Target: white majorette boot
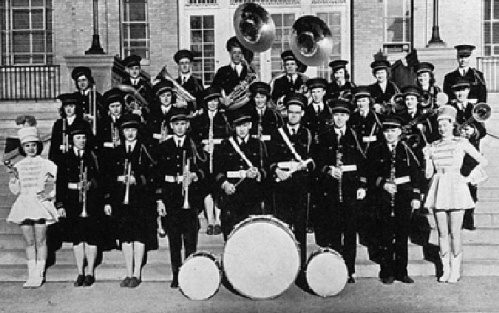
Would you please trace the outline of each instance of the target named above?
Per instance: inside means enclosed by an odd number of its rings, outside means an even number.
[[[44,280],[44,274],[46,261],[37,260],[36,269],[36,276],[34,277],[33,288],[37,288],[41,286],[43,284]]]
[[[456,256],[452,255],[451,260],[451,271],[448,281],[450,283],[456,283],[459,281],[461,273],[462,256],[462,252]]]
[[[443,271],[442,276],[441,275],[438,279],[438,282],[448,282],[450,274],[450,253],[446,253],[444,256],[440,255],[442,266]]]
[[[28,277],[27,281],[23,284],[23,288],[33,288],[35,281],[34,281],[36,274],[36,260],[29,260],[27,261],[28,271]]]

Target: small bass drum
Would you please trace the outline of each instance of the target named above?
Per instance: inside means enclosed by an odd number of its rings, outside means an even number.
[[[306,270],[306,276],[308,285],[313,292],[318,295],[324,297],[334,296],[341,292],[345,287],[348,277],[347,267],[341,255],[335,250],[327,248],[321,248],[321,249],[312,253],[308,260]]]
[[[214,256],[207,252],[196,252],[188,257],[180,269],[178,278],[180,291],[188,298],[192,300],[206,300],[215,295],[219,288],[221,283],[221,271],[218,262]]]
[[[293,234],[286,224],[271,216],[252,216],[237,224],[231,233],[226,243],[223,256],[223,267],[227,280],[237,292],[252,299],[270,299],[278,296],[287,290],[297,277],[300,267],[300,257],[299,248]]]

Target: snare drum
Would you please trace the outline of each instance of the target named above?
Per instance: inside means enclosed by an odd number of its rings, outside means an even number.
[[[197,252],[190,255],[180,268],[178,278],[180,291],[188,298],[194,300],[206,300],[215,295],[218,290],[221,283],[221,271],[217,261],[213,255],[207,252]]]
[[[299,248],[293,234],[286,224],[271,216],[252,216],[237,224],[227,240],[224,250],[223,259],[223,268],[228,281],[237,292],[252,299],[267,299],[276,297],[286,291],[295,280],[300,268],[300,257]]]
[[[306,274],[307,281],[310,288],[315,294],[323,297],[334,296],[341,292],[345,286],[348,278],[347,268],[341,255],[333,249],[325,248],[321,248],[321,249],[311,254],[307,263]]]

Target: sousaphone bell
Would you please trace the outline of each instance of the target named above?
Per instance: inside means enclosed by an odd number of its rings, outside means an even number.
[[[332,34],[326,23],[316,16],[306,15],[296,20],[292,27],[292,32],[289,39],[290,47],[297,59],[306,65],[311,66],[319,66],[328,60],[331,53],[332,53],[333,43]]]
[[[268,50],[271,46],[275,38],[275,24],[269,13],[261,6],[255,3],[242,3],[236,10],[233,17],[233,23],[235,30],[236,36],[242,45],[253,52],[262,52]]]

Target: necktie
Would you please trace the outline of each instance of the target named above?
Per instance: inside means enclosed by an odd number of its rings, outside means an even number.
[[[132,148],[130,144],[128,145],[127,146],[127,153],[130,154],[132,150]]]
[[[291,135],[296,135],[296,130],[293,126],[293,128],[291,128]]]
[[[466,74],[465,69],[462,69],[461,71],[461,75],[464,77]]]
[[[178,147],[180,148],[182,146],[182,142],[181,139],[178,139],[177,146]]]
[[[184,85],[187,81],[187,77],[185,75],[183,78],[183,83]]]

